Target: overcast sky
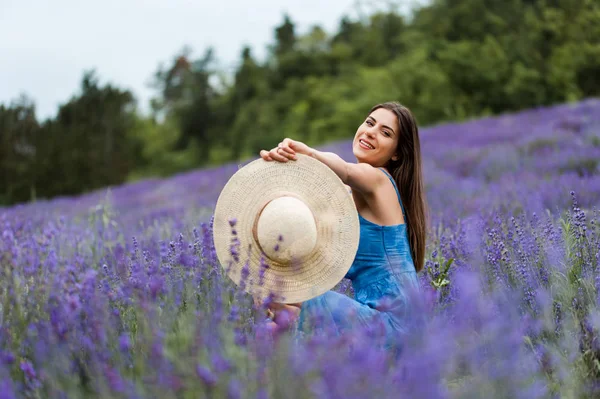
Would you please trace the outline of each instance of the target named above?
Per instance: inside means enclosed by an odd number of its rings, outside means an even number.
[[[249,44],[256,58],[264,57],[266,46],[274,41],[274,27],[281,23],[286,11],[296,24],[298,34],[303,34],[312,24],[320,24],[329,34],[336,30],[343,15],[357,17],[357,0],[237,0],[217,1],[195,0],[36,0],[0,0],[0,103],[8,104],[23,92],[35,100],[38,119],[55,116],[59,104],[67,101],[78,89],[84,70],[95,68],[102,84],[111,83],[133,91],[141,108],[145,110],[152,91],[146,85],[161,62],[166,64],[186,45],[192,49],[192,56],[200,56],[208,46],[214,46],[218,60],[224,65],[232,65],[238,60],[242,45]],[[362,0],[363,12],[385,6],[385,0]]]

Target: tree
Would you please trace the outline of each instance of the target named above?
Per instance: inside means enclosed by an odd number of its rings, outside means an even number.
[[[129,133],[135,119],[135,100],[129,91],[119,89],[108,84],[103,87],[99,86],[98,79],[94,71],[85,72],[81,84],[81,93],[59,108],[57,117],[43,125],[44,135],[39,139],[41,153],[36,162],[39,172],[37,182],[41,193],[50,196],[77,193],[124,182],[136,163],[135,155],[139,144],[133,141]]]
[[[154,102],[155,108],[161,111],[166,118],[173,118],[177,121],[180,131],[179,139],[175,145],[175,150],[185,150],[190,144],[199,146],[201,159],[199,161],[200,165],[208,159],[211,144],[214,138],[209,136],[209,128],[213,123],[211,108],[211,103],[217,94],[209,82],[212,72],[211,67],[214,60],[213,48],[208,48],[202,58],[194,61],[190,60],[186,50],[176,58],[172,66],[166,71],[159,69],[155,75],[155,87],[159,88],[161,99]]]
[[[37,149],[35,141],[40,132],[40,128],[35,115],[35,104],[26,95],[22,95],[8,107],[0,104],[0,185],[2,189],[0,193],[0,204],[9,204],[15,202],[26,201],[35,197],[34,171],[32,165],[37,154]]]
[[[294,50],[296,42],[295,26],[287,14],[285,14],[283,23],[279,26],[275,28],[276,43],[274,48],[274,52],[277,57],[290,52]]]

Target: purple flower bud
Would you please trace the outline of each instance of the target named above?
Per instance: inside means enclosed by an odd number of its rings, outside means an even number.
[[[234,333],[234,343],[238,346],[242,346],[240,347],[246,346],[248,341],[247,336],[244,332],[239,330],[240,329],[236,329]]]
[[[130,350],[131,346],[131,344],[129,336],[126,332],[119,337],[119,346],[120,350],[124,352],[128,352]]]
[[[15,357],[13,353],[9,351],[5,351],[4,353],[3,351],[0,357],[3,363],[7,365],[10,365],[14,363],[15,359]]]
[[[228,388],[228,399],[238,399],[242,397],[241,393],[242,391],[239,381],[237,379],[233,378],[230,382]]]
[[[14,392],[13,385],[13,384],[10,379],[6,378],[0,382],[0,399],[16,399],[17,397]]]
[[[222,373],[230,370],[232,366],[230,362],[219,354],[215,353],[214,355],[213,353],[212,359],[213,369],[218,373]]]
[[[199,365],[197,365],[196,370],[196,372],[201,381],[206,385],[210,387],[214,387],[215,386],[217,382],[217,378],[210,370],[203,366]]]
[[[36,379],[37,375],[34,369],[32,364],[28,361],[27,360],[23,360],[22,362],[21,360],[20,367],[21,369],[24,373],[27,378],[32,380]]]

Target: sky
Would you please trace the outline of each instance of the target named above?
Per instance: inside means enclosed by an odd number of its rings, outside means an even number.
[[[36,116],[41,120],[55,116],[59,105],[77,94],[84,71],[95,69],[101,85],[108,83],[133,92],[142,111],[147,110],[149,98],[155,93],[147,85],[160,64],[167,65],[186,46],[192,49],[191,57],[200,57],[209,46],[213,47],[220,65],[231,70],[239,59],[242,47],[248,44],[259,61],[264,56],[268,45],[274,43],[274,28],[282,22],[284,13],[288,14],[294,23],[298,34],[305,33],[313,24],[318,24],[329,33],[336,32],[342,16],[357,17],[360,9],[366,15],[377,8],[387,8],[386,0],[238,0],[218,1],[194,0],[0,0],[0,103],[7,105],[24,93],[36,103]]]

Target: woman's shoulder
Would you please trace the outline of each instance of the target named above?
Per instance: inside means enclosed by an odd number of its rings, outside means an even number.
[[[366,196],[372,196],[381,186],[387,178],[378,168],[367,163],[349,163],[347,166],[347,174],[345,182],[347,184],[355,190],[360,192]]]

